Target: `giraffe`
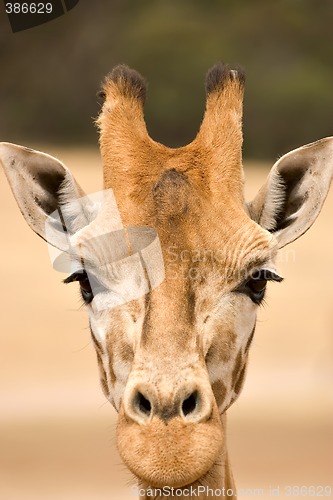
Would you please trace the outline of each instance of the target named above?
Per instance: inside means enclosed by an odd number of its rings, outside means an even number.
[[[245,202],[242,163],[242,106],[245,77],[242,69],[232,70],[228,65],[216,64],[206,75],[206,109],[198,134],[190,144],[173,150],[150,139],[145,124],[143,110],[146,93],[145,81],[139,73],[123,65],[115,67],[102,84],[103,105],[97,121],[99,131],[105,190],[112,190],[125,232],[131,227],[152,228],[158,236],[163,259],[164,275],[159,285],[134,298],[113,307],[97,308],[97,298],[111,293],[114,277],[102,271],[101,257],[108,243],[89,246],[93,272],[87,273],[82,260],[64,282],[78,281],[88,313],[91,333],[96,352],[103,392],[118,413],[117,445],[123,461],[136,478],[146,498],[171,496],[164,488],[176,488],[180,498],[236,497],[236,490],[229,462],[226,439],[226,411],[239,396],[245,379],[249,351],[255,330],[257,309],[263,300],[268,282],[282,282],[276,268],[276,258],[279,250],[305,233],[319,214],[327,194],[333,174],[333,136],[323,139],[287,153],[274,164],[265,183],[251,202]],[[52,245],[60,246],[46,230],[46,223],[54,213],[69,213],[70,224],[64,227],[71,245],[84,250],[97,232],[109,232],[113,222],[106,209],[93,216],[87,210],[82,217],[82,205],[74,203],[86,196],[66,166],[47,154],[9,143],[0,143],[0,159],[21,212],[32,229]],[[130,286],[121,272],[117,278],[124,289]],[[103,283],[102,290],[91,283]]]

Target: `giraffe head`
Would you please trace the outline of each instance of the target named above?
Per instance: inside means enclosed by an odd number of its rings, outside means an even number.
[[[85,259],[65,281],[79,281],[88,312],[92,337],[95,344],[103,391],[118,413],[118,447],[125,464],[145,485],[182,487],[203,479],[225,455],[224,413],[239,395],[243,384],[250,345],[254,334],[257,310],[264,297],[267,281],[281,282],[275,266],[275,258],[279,249],[302,235],[313,223],[320,211],[329,188],[333,169],[333,138],[324,139],[288,153],[274,165],[264,185],[252,202],[246,203],[243,196],[242,147],[242,107],[244,73],[218,64],[208,72],[206,83],[207,95],[206,110],[201,127],[194,141],[185,147],[171,149],[155,142],[148,136],[143,115],[145,84],[140,74],[124,66],[117,67],[105,79],[102,90],[104,102],[98,121],[105,189],[111,189],[117,206],[124,238],[128,238],[130,227],[149,228],[157,233],[163,261],[163,279],[160,284],[111,307],[107,300],[117,283],[124,295],[143,277],[136,276],[134,267],[122,267],[116,262],[112,272],[106,271],[104,265],[108,255],[117,249],[119,240],[94,237],[101,234],[112,234],[114,221],[107,204],[96,213],[75,202],[85,196],[65,165],[45,154],[7,143],[0,145],[0,158],[21,211],[32,229],[52,245],[62,247],[45,231],[45,223],[54,212],[67,213],[70,222],[65,226],[72,246],[89,255],[90,273],[84,267]],[[102,296],[110,307],[97,307]]]

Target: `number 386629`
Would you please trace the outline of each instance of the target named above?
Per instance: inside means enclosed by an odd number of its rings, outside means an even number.
[[[48,14],[52,13],[52,3],[22,3],[14,2],[16,3],[8,2],[6,4],[6,13],[9,14]]]

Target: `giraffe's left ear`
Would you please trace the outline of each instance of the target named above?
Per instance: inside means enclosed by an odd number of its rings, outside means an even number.
[[[319,214],[328,193],[333,174],[333,137],[329,137],[307,145],[292,151],[280,158],[272,168],[266,181],[252,202],[248,203],[249,213],[252,219],[276,236],[280,248],[295,240],[309,229]]]
[[[57,248],[62,248],[63,242],[63,231],[54,231],[51,236],[46,233],[46,220],[50,217],[50,222],[53,222],[52,216],[59,207],[64,195],[64,188],[69,202],[84,196],[84,192],[76,182],[68,168],[58,160],[50,155],[17,145],[8,143],[0,143],[0,160],[18,205],[27,223],[41,237]],[[60,223],[56,218],[54,222],[55,228]]]

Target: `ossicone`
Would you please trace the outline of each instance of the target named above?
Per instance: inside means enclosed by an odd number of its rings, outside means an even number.
[[[97,94],[103,100],[107,99],[110,93],[114,98],[116,93],[123,97],[140,100],[143,105],[146,97],[147,83],[140,73],[135,70],[130,68],[126,65],[117,65],[104,79],[102,83],[101,88]]]

